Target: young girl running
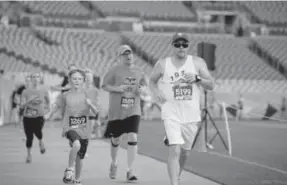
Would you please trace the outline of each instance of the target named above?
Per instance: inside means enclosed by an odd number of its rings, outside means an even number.
[[[51,113],[50,119],[56,111],[60,108],[62,108],[64,112],[63,125],[62,123],[63,129],[62,136],[64,136],[69,140],[72,147],[70,151],[69,158],[68,166],[65,171],[63,179],[64,183],[73,183],[77,185],[81,185],[80,177],[81,175],[83,160],[85,156],[87,149],[90,133],[90,126],[88,118],[91,109],[96,115],[98,111],[96,106],[88,99],[86,91],[83,87],[85,79],[85,75],[84,72],[78,69],[76,69],[69,72],[69,79],[71,86],[70,90],[62,94],[60,100]],[[74,163],[75,165],[75,179],[74,176]]]
[[[94,83],[93,74],[91,70],[87,69],[85,70],[86,80],[86,88],[89,99],[91,99],[94,104],[98,106],[98,90],[95,86]],[[99,114],[94,114],[91,110],[91,116],[90,114],[89,119],[91,123],[91,138],[101,138],[101,124],[99,118]]]
[[[24,130],[26,137],[27,157],[26,161],[27,163],[31,163],[32,159],[31,150],[33,142],[33,138],[35,134],[39,141],[40,151],[43,155],[44,154],[46,150],[44,146],[42,128],[43,130],[44,123],[45,107],[49,107],[50,106],[45,106],[50,104],[49,95],[47,91],[41,88],[40,87],[41,75],[38,73],[34,73],[32,74],[31,75],[31,83],[29,87],[22,92],[21,101],[21,108],[23,108],[23,124]]]

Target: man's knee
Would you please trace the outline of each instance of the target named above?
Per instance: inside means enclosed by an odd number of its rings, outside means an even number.
[[[118,147],[120,143],[121,139],[121,137],[113,138],[112,136],[111,141],[111,145],[114,147]]]
[[[172,144],[174,145],[170,145],[169,148],[169,156],[173,158],[176,157],[178,157],[179,158],[181,151],[180,145],[176,144]]]
[[[137,134],[135,133],[128,133],[128,142],[137,142]]]

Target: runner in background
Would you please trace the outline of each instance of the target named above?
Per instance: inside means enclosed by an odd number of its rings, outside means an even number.
[[[39,142],[40,150],[41,154],[44,154],[46,150],[44,145],[42,128],[43,129],[45,121],[44,117],[46,112],[45,107],[50,107],[45,105],[50,105],[50,101],[48,91],[40,87],[41,76],[40,73],[32,73],[31,76],[31,84],[28,88],[23,91],[21,98],[21,108],[23,108],[23,125],[26,137],[27,157],[26,162],[31,164],[32,159],[32,155],[31,151],[33,142],[34,134],[38,138]]]
[[[22,121],[23,109],[20,109],[21,96],[23,91],[27,88],[28,88],[30,83],[31,77],[30,79],[30,74],[29,74],[25,76],[25,79],[24,84],[20,84],[20,85],[16,87],[16,89],[12,91],[11,100],[11,107],[10,118],[10,122],[15,124],[15,126],[16,128],[19,123],[20,129],[22,125]]]
[[[152,106],[152,96],[149,94],[143,94],[142,93],[141,98],[143,105],[143,109],[142,107],[143,112],[143,116],[144,120],[152,120],[151,114],[152,108],[151,110]]]
[[[99,100],[98,101],[99,95],[99,90],[95,85],[94,80],[94,76],[91,70],[90,69],[86,69],[85,71],[86,79],[86,89],[88,97],[93,103],[93,104],[98,106]],[[102,137],[101,128],[101,123],[99,118],[99,114],[94,114],[91,110],[91,116],[90,114],[89,119],[91,122],[91,139],[96,138],[100,138]]]
[[[109,175],[111,179],[115,179],[117,177],[118,151],[120,143],[123,134],[127,134],[128,139],[127,140],[128,147],[127,148],[127,159],[128,163],[126,175],[127,181],[136,181],[138,179],[134,172],[134,164],[138,149],[138,136],[141,112],[140,105],[140,95],[144,92],[148,82],[145,74],[140,69],[135,66],[132,49],[127,45],[123,45],[119,47],[118,57],[121,63],[110,70],[105,76],[103,80],[102,89],[109,92],[109,113],[108,117],[109,121],[107,127],[105,135],[106,136],[111,138],[111,156],[112,160],[110,164],[110,171]]]

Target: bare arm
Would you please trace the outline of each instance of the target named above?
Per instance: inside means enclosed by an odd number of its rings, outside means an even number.
[[[50,97],[48,91],[45,92],[45,98],[44,96],[45,102],[46,107],[47,105],[48,111],[49,113],[50,107]]]
[[[198,74],[201,78],[201,81],[199,83],[202,87],[208,90],[213,90],[214,86],[214,81],[210,73],[204,60],[203,59],[198,57],[197,59],[196,57],[196,65],[198,70]]]
[[[62,108],[62,110],[65,106],[65,102],[66,104],[65,99],[65,93],[60,95],[59,94],[58,100],[56,102],[51,108],[49,119],[53,117],[53,116],[58,110]]]
[[[139,95],[143,94],[146,95],[150,93],[149,86],[149,79],[146,74],[143,73],[139,83],[139,87],[138,92]]]
[[[95,105],[92,103],[89,104],[89,105],[94,114],[97,115],[99,111],[99,110],[96,105]]]
[[[20,100],[20,108],[25,108],[27,105],[28,104],[34,99],[27,100],[26,91],[24,90],[21,95]]]

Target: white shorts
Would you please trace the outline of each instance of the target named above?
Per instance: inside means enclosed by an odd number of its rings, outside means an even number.
[[[191,150],[196,135],[198,130],[198,123],[179,123],[175,121],[170,119],[166,119],[165,121],[164,119],[164,124],[166,135],[170,145],[179,144],[177,145],[182,145],[182,148],[186,150]]]

